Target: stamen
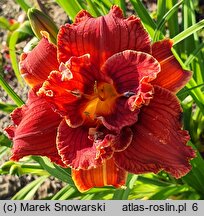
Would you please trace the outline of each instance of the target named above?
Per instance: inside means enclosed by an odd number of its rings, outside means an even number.
[[[123,93],[123,96],[128,97],[128,98],[134,95],[135,95],[135,93],[130,91]]]
[[[98,84],[96,80],[95,82],[94,87],[94,92],[101,101],[105,101],[105,98],[101,96],[99,91],[102,91],[103,93],[104,89],[104,85],[103,88],[99,90],[98,88]]]
[[[98,94],[97,81],[95,81],[94,86],[94,93],[97,94]]]
[[[69,92],[75,96],[80,98],[81,96],[81,92],[78,90],[74,90]]]

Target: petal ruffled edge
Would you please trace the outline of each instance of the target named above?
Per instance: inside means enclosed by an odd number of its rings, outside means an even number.
[[[105,77],[90,63],[90,54],[86,54],[79,57],[71,57],[65,64],[61,63],[60,67],[60,71],[52,71],[48,77],[48,78],[43,84],[41,88],[39,89],[38,94],[44,97],[52,106],[54,110],[67,119],[67,123],[72,127],[77,127],[83,124],[86,115],[83,113],[85,109],[87,104],[92,98],[94,92],[95,82],[96,80],[100,81],[104,81]]]
[[[141,109],[137,123],[131,127],[134,135],[133,136],[132,143],[122,152],[116,152],[114,155],[115,161],[118,166],[130,172],[137,174],[151,172],[156,173],[163,170],[171,174],[176,178],[179,178],[187,174],[191,170],[190,160],[195,157],[195,152],[191,147],[186,145],[186,144],[190,137],[186,131],[181,129],[181,108],[177,98],[168,90],[155,86],[155,94],[149,105]]]
[[[58,36],[58,58],[60,62],[65,62],[72,56],[80,56],[89,53],[92,57],[92,63],[96,65],[99,69],[107,59],[114,54],[128,49],[133,50],[145,52],[150,53],[150,38],[147,32],[144,28],[139,18],[135,16],[132,16],[126,19],[123,16],[122,11],[118,6],[113,6],[108,14],[104,16],[93,18],[88,12],[84,11],[79,12],[76,18],[76,22],[72,24],[67,24],[61,27]],[[119,38],[116,41],[115,38]]]
[[[63,119],[59,126],[57,138],[57,147],[62,160],[67,166],[77,170],[82,169],[89,169],[94,168],[101,165],[105,160],[111,158],[113,154],[113,141],[115,137],[114,135],[108,134],[101,139],[97,137],[97,132],[94,131],[95,134],[93,134],[93,129],[90,128],[90,125],[84,125],[74,128],[69,127],[66,121]]]
[[[108,129],[112,131],[118,132],[124,127],[132,125],[136,122],[137,122],[139,110],[130,110],[130,108],[128,102],[128,98],[127,98],[123,96],[116,98],[113,105],[112,106],[109,110],[111,110],[111,112],[107,114],[104,112],[100,113],[100,112],[97,113],[97,117],[96,118]]]
[[[147,82],[147,83],[154,80],[157,76],[157,75],[160,71],[160,65],[159,63],[154,57],[147,53],[130,50],[126,50],[122,52],[120,52],[115,54],[109,58],[107,60],[102,67],[101,71],[112,79],[114,85],[116,90],[119,94],[123,94],[126,92],[136,92],[139,85],[140,81]]]

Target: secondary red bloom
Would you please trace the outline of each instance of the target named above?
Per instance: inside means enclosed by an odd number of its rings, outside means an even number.
[[[186,144],[190,137],[186,131],[182,130],[181,119],[181,107],[175,93],[183,87],[190,78],[191,72],[183,70],[171,52],[173,41],[168,39],[157,42],[151,45],[149,37],[138,18],[134,16],[124,19],[121,10],[114,6],[107,16],[93,18],[88,12],[83,11],[78,14],[74,24],[62,26],[59,32],[57,48],[50,44],[46,38],[42,39],[37,47],[30,54],[24,54],[21,63],[21,71],[34,89],[30,95],[26,106],[18,109],[12,114],[15,125],[6,129],[14,143],[12,159],[17,160],[26,155],[37,154],[47,156],[55,163],[72,168],[72,176],[79,190],[84,191],[96,186],[113,185],[117,187],[124,185],[127,172],[137,173],[156,172],[163,170],[178,178],[186,174],[191,168],[189,162],[195,155],[194,151]]]

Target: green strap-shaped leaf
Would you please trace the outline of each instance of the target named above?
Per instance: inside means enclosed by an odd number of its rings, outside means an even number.
[[[49,176],[42,176],[37,179],[33,181],[27,185],[18,192],[12,197],[12,200],[28,200],[32,199],[36,192],[40,186],[46,179]]]
[[[126,183],[126,187],[123,189],[117,189],[114,194],[112,199],[115,200],[127,200],[130,192],[131,192],[132,188],[133,188],[134,184],[137,179],[138,176],[133,174],[128,174],[127,182]]]
[[[23,85],[23,81],[21,76],[20,73],[18,66],[18,62],[16,52],[15,46],[16,46],[20,33],[21,32],[16,31],[14,32],[13,33],[10,38],[9,45],[9,52],[11,60],[13,70],[14,70],[16,77],[18,81],[21,85],[22,87]]]
[[[178,10],[180,8],[177,8],[177,10],[172,14],[170,19],[168,19],[167,24],[168,22],[168,26],[170,38],[171,38],[178,34],[179,32],[179,21]],[[174,6],[175,5],[178,3],[178,0],[169,0],[164,2],[166,2],[166,11],[167,11],[171,10]]]
[[[177,11],[179,6],[182,4],[183,0],[179,2],[166,13],[162,18],[155,29],[153,40],[154,42],[160,39],[160,35],[162,35],[162,29],[167,20],[169,20],[173,14]]]
[[[189,190],[189,187],[186,185],[172,185],[161,189],[160,191],[156,193],[148,199],[151,200],[165,200],[169,198],[174,195],[176,195],[180,193],[182,193]]]
[[[44,169],[53,176],[64,182],[68,183],[73,186],[74,186],[74,184],[70,174],[70,169],[64,169],[58,166],[53,163],[51,163],[49,159],[45,157],[42,157],[32,156],[33,159],[39,163],[42,167]]]
[[[22,0],[15,0],[26,13],[31,6],[26,2],[28,1]]]
[[[159,23],[165,14],[166,12],[166,7],[167,1],[162,0],[158,0],[157,3],[157,23]]]
[[[194,88],[198,86],[197,82],[195,81],[193,77],[192,77],[188,83],[186,84],[186,88],[191,89],[192,89],[189,93],[195,101],[198,106],[204,115],[204,105],[203,103],[204,99],[204,95],[200,89],[198,88]],[[183,68],[186,69],[186,67],[182,60],[180,58],[175,50],[175,49],[172,48],[172,51],[174,55]]]
[[[77,197],[79,194],[80,196],[80,194],[75,187],[69,186],[71,185],[67,185],[64,187],[57,193],[52,197],[52,200],[66,200],[70,198],[75,192]]]
[[[184,63],[186,66],[190,65],[192,62],[203,49],[204,52],[204,43],[200,43],[202,44],[199,44],[195,50],[191,53]]]
[[[4,103],[0,102],[0,110],[4,112],[9,113],[13,111],[17,106],[12,104],[6,103]]]
[[[151,184],[162,187],[166,187],[171,185],[171,183],[163,181],[162,181],[158,178],[148,178],[142,175],[139,175],[138,177],[138,181],[142,182],[144,184]]]
[[[173,38],[174,42],[174,45],[180,42],[195,32],[200,30],[200,29],[204,28],[204,19],[202,20],[188,28],[177,35]]]
[[[9,22],[5,17],[1,16],[0,17],[0,29],[3,28],[1,29],[9,30],[11,24]]]
[[[189,185],[195,189],[200,195],[201,193],[203,197],[204,195],[204,183],[203,185],[204,179],[204,161],[199,152],[197,150],[197,156],[191,162],[192,166],[192,170],[185,176],[183,178],[184,181],[188,183],[188,185]],[[192,142],[189,142],[190,145],[195,149],[196,149]]]
[[[151,18],[149,14],[142,3],[141,0],[130,0],[130,1],[138,15],[141,19],[141,20],[151,37],[152,39],[154,36],[154,31],[156,27],[156,25],[152,18]]]
[[[184,29],[184,30],[196,24],[196,16],[195,12],[194,3],[191,1],[189,1],[185,0],[183,4],[183,14],[182,25]],[[183,51],[183,58],[187,58],[199,45],[200,44],[198,34],[199,33],[195,32],[193,34],[189,36],[184,40],[182,42],[180,46],[183,46],[179,49]],[[204,79],[203,70],[204,72],[204,64],[203,60],[204,60],[202,53],[200,53],[195,61],[192,61],[189,67],[194,72],[193,76],[197,84],[202,84]]]
[[[1,131],[0,133],[0,146],[5,146],[11,148],[12,146],[11,140],[8,139],[6,135],[4,135]]]
[[[83,9],[83,6],[82,8],[83,4],[82,5],[81,1],[73,0],[68,0],[70,1],[64,0],[56,0],[56,1],[64,10],[71,19],[73,21],[76,15],[79,11]]]
[[[5,146],[0,146],[0,160],[3,159],[4,155],[8,154],[10,150],[11,149]],[[0,175],[3,174],[4,174],[4,172],[1,168],[0,166]]]
[[[96,3],[95,5],[92,0],[86,0],[88,8],[87,6],[87,10],[94,16],[97,17],[101,15],[101,13],[99,11],[97,5],[96,7]]]
[[[112,4],[113,3],[108,0],[93,0],[94,4],[97,6],[98,10],[100,10],[101,15],[106,15],[109,11],[112,5]]]
[[[29,21],[27,21],[23,23],[17,30],[12,33],[9,42],[9,52],[13,69],[14,69],[15,74],[19,83],[23,86],[23,81],[19,70],[17,57],[16,53],[16,49],[15,47],[17,43],[23,40],[30,35],[34,36],[33,35],[33,33],[31,29]]]
[[[20,107],[21,106],[25,103],[24,102],[13,90],[3,78],[0,74],[0,85],[6,92],[9,96],[16,104],[16,105]]]

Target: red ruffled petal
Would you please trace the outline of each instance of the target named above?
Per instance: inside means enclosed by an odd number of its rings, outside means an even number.
[[[69,126],[74,127],[80,126],[83,122],[86,115],[82,116],[82,112],[83,112],[88,101],[90,101],[93,94],[94,93],[95,81],[102,79],[100,74],[90,63],[90,59],[89,55],[86,55],[78,57],[73,57],[65,64],[62,63],[60,66],[60,71],[52,71],[47,80],[43,84],[38,93],[38,95],[44,96],[49,103],[63,116],[67,116],[67,119],[69,119]]]
[[[133,138],[133,134],[132,130],[128,127],[124,127],[120,132],[115,138],[113,148],[114,146],[114,151],[116,152],[120,152],[125,150],[131,143]]]
[[[152,85],[148,83],[147,83],[143,80],[142,79],[138,88],[137,93],[129,98],[127,104],[128,102],[129,109],[132,111],[140,109],[143,105],[148,105],[150,101],[153,97],[154,89]]]
[[[57,129],[61,119],[58,114],[54,113],[47,102],[42,98],[36,96],[34,91],[29,92],[29,98],[27,103],[20,108],[15,109],[11,115],[11,117],[14,123],[14,126],[11,126],[5,129],[9,135],[13,142],[12,154],[11,159],[17,161],[25,156],[34,155],[46,156],[51,159],[51,161],[56,163],[64,167],[64,165],[58,153],[56,146],[56,139]]]
[[[65,62],[72,56],[80,56],[89,53],[92,57],[91,62],[100,68],[106,60],[108,58],[114,54],[128,49],[146,52],[150,52],[150,39],[147,32],[143,27],[139,18],[132,16],[127,19],[124,19],[120,8],[116,6],[113,6],[108,15],[96,18],[94,18],[89,14],[85,11],[80,12],[76,18],[76,22],[73,24],[67,24],[60,29],[58,36],[58,57],[60,62]]]
[[[189,71],[183,70],[181,66],[172,53],[171,50],[173,44],[173,40],[166,39],[161,41],[160,41],[153,44],[152,49],[152,54],[160,63],[161,67],[161,71],[158,75],[157,79],[152,82],[153,84],[158,85],[171,91],[176,93],[177,92],[190,80],[192,73]]]
[[[57,60],[57,49],[53,44],[49,43],[47,39],[43,37],[36,47],[29,53],[28,54],[24,53],[21,55],[21,59],[20,64],[19,63],[21,73],[26,82],[33,87],[41,83],[46,80],[49,74],[52,70],[57,70],[59,66],[59,64]]]
[[[62,121],[59,127],[57,139],[57,146],[60,154],[64,163],[68,166],[75,169],[89,169],[101,165],[103,161],[112,156],[113,152],[112,147],[114,136],[110,135],[106,135],[103,140],[97,140],[95,143],[89,136],[89,127],[86,125],[81,126],[76,128],[72,128],[68,126],[65,120]]]
[[[109,107],[107,106],[97,110],[97,115],[104,125],[106,127],[110,130],[114,130],[118,131],[122,128],[134,124],[137,120],[138,109],[144,104],[148,104],[149,101],[152,97],[153,91],[153,87],[147,83],[155,79],[160,70],[160,66],[156,59],[149,55],[145,53],[128,50],[115,54],[106,61],[102,68],[102,72],[107,76],[111,78],[115,89],[118,95],[118,96],[112,99],[115,103],[109,103],[112,106]],[[110,112],[105,112],[107,108]],[[102,106],[99,102],[98,106]]]
[[[171,92],[162,88],[155,86],[155,91],[154,98],[150,102],[149,106],[142,108],[140,112],[138,122],[134,125],[131,128],[134,134],[132,143],[123,152],[115,153],[114,156],[117,165],[130,172],[138,174],[141,173],[152,172],[156,173],[162,169],[168,172],[177,178],[182,177],[190,171],[191,167],[189,163],[189,160],[196,156],[192,148],[185,145],[189,139],[188,132],[181,129],[180,117],[181,113],[181,108],[177,99]]]
[[[98,110],[97,115],[97,119],[101,121],[105,127],[111,130],[119,132],[123,127],[132,125],[133,124],[137,121],[138,117],[137,117],[139,110],[134,110],[132,111],[129,109],[128,100],[126,97],[120,97],[116,99],[113,105],[109,111],[111,112],[107,113],[104,111],[101,112],[101,114]]]
[[[69,85],[70,82],[62,79],[63,75],[61,72],[57,71],[52,71],[48,78],[49,79],[44,82],[42,87],[39,90],[37,94],[40,96],[44,97],[45,100],[51,105],[54,110],[62,116],[66,117],[68,114],[70,118],[71,116],[70,124],[74,127],[80,126],[83,122],[84,121],[81,115],[80,110],[80,105],[84,103],[82,102],[85,100],[86,103],[86,99],[82,100],[80,100],[81,96],[81,95],[80,91],[72,91],[76,93],[71,94],[72,85]]]
[[[76,185],[76,186],[80,192],[84,192],[94,187],[113,186],[117,188],[119,188],[125,185],[127,174],[125,171],[117,167],[112,159],[106,161],[103,165],[93,169],[87,170],[72,170],[72,177]]]
[[[94,128],[89,128],[89,139],[90,139],[98,146],[106,146],[107,142],[111,142],[110,150],[109,152],[111,157],[114,150],[115,153],[115,151],[119,152],[125,150],[130,144],[132,142],[133,134],[132,130],[128,127],[123,127],[118,133],[109,130],[101,124]]]
[[[114,55],[109,58],[105,63],[102,68],[102,72],[106,74],[112,79],[117,92],[120,94],[122,94],[126,92],[137,92],[138,87],[141,80],[146,81],[144,82],[149,82],[155,79],[160,71],[160,66],[156,59],[154,58],[150,55],[146,53],[133,51],[131,50],[128,50],[121,52]]]

